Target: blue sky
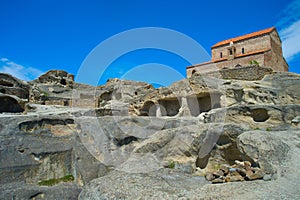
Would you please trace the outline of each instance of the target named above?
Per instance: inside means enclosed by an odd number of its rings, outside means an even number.
[[[130,0],[126,1],[116,0],[109,1],[99,0],[78,0],[68,1],[46,0],[42,1],[36,0],[0,0],[0,9],[1,28],[0,37],[0,71],[10,73],[22,79],[30,80],[51,69],[63,69],[78,76],[80,68],[89,54],[100,44],[117,34],[128,30],[145,27],[160,27],[170,29],[186,35],[197,42],[210,54],[210,47],[219,41],[270,27],[276,26],[282,39],[284,54],[290,66],[290,71],[300,73],[300,0],[289,1],[275,0],[271,2],[266,0],[240,1],[231,1],[163,0]],[[150,82],[151,77],[161,80],[152,80],[156,83],[166,85],[175,80],[185,76],[185,67],[191,63],[177,54],[159,49],[143,48],[121,55],[108,66],[94,66],[80,82],[94,84],[88,74],[96,72],[101,68],[107,68],[99,78],[99,84],[105,83],[106,79],[111,77],[136,78],[140,80],[146,79]],[[132,76],[132,68],[142,72],[141,65],[146,73]],[[209,60],[209,56],[203,54],[199,56],[199,61]],[[186,45],[180,41],[173,41],[177,47]],[[159,66],[168,69],[173,69],[159,72]],[[115,46],[107,51],[114,51],[121,47]],[[99,55],[98,60],[104,59],[103,55]],[[131,44],[136,41],[126,41]]]

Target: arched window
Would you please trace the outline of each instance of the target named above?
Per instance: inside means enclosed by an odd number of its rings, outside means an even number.
[[[245,49],[243,47],[242,49],[242,54],[246,53],[245,52]]]

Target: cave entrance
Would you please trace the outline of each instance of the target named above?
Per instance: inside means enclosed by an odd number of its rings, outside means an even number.
[[[252,117],[255,122],[264,122],[268,120],[270,116],[269,115],[267,110],[263,108],[256,108],[258,109],[253,109],[251,112]]]
[[[144,116],[156,116],[156,112],[157,106],[153,103],[155,102],[150,101],[146,101],[148,102],[145,102],[142,108],[142,111],[141,115]]]
[[[0,80],[0,85],[8,87],[13,87],[13,83],[9,82],[10,81]]]
[[[17,101],[17,100],[14,99],[10,97],[6,96],[2,97],[0,97],[0,113],[4,112],[8,112],[13,113],[23,112],[24,110],[21,106]]]
[[[65,79],[61,79],[60,84],[64,85],[68,84],[67,83]]]
[[[158,101],[160,108],[162,116],[173,116],[177,115],[181,106],[181,104],[177,98],[172,98],[174,99],[166,99],[160,100]]]
[[[210,111],[212,109],[221,107],[220,99],[221,95],[220,93],[215,93],[209,94],[211,93],[205,93],[205,94],[190,96],[191,97],[187,97],[187,100],[188,106],[192,116],[197,116],[201,113]]]

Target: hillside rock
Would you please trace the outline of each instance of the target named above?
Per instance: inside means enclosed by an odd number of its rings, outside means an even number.
[[[25,106],[27,102],[26,100],[18,98],[17,96],[11,95],[1,94],[0,92],[0,113],[19,113],[23,112],[26,108],[26,106]]]
[[[150,84],[125,80],[111,79],[105,85],[96,87],[74,82],[74,77],[66,72],[53,69],[33,82],[27,83],[16,79],[8,75],[2,75],[0,89],[0,199],[76,199],[82,189],[80,199],[134,199],[139,198],[152,199],[241,199],[246,197],[260,199],[293,199],[300,196],[297,188],[299,171],[300,139],[299,133],[300,97],[298,89],[300,85],[300,75],[291,73],[269,73],[255,81],[231,79],[221,79],[214,77],[203,77],[199,74],[177,82],[168,87],[155,89]],[[56,183],[52,186],[39,185],[48,181]],[[61,183],[56,182],[70,176],[69,182]],[[250,170],[239,166],[245,162]],[[231,183],[217,184],[226,181],[240,181]],[[254,181],[245,182],[246,178]],[[240,170],[235,172],[232,168]],[[221,170],[230,171],[225,173]]]
[[[286,161],[288,152],[290,151],[289,145],[285,143],[285,140],[282,140],[282,136],[278,136],[275,131],[275,133],[271,131],[249,131],[245,132],[238,136],[237,141],[237,145],[238,149],[250,158],[258,166],[268,174],[273,174],[277,172],[276,166],[279,166]],[[280,133],[283,134],[285,133]]]
[[[273,163],[279,170],[277,175],[273,175],[271,181],[264,180],[258,181],[236,182],[224,184],[210,184],[205,181],[203,177],[199,176],[183,174],[175,170],[165,171],[164,170],[146,174],[142,173],[128,173],[117,171],[112,172],[105,176],[94,180],[85,186],[78,199],[144,199],[221,199],[242,199],[246,198],[271,199],[293,199],[300,195],[296,185],[300,183],[296,174],[300,172],[300,166],[297,158],[299,158],[299,131],[292,131],[290,132],[272,132],[271,135],[277,138],[275,142],[278,141],[277,139],[284,140],[290,149],[284,153],[286,156],[282,161]],[[269,153],[267,157],[275,160],[282,159],[283,154],[279,155]]]
[[[18,79],[8,74],[2,73],[0,73],[0,94],[6,94],[15,96],[21,99],[23,99],[28,100],[29,96],[30,89],[30,85],[24,81]]]
[[[74,75],[68,73],[68,72],[61,70],[51,70],[46,73],[42,75],[36,80],[33,82],[48,84],[59,84],[64,86],[71,87],[72,88],[74,80]]]

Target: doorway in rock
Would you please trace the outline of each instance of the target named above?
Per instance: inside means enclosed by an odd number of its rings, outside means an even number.
[[[181,106],[181,105],[180,101],[176,98],[171,98],[173,99],[163,99],[158,101],[159,105],[161,109],[161,112],[162,116],[173,116],[177,115]]]
[[[203,112],[207,112],[215,108],[220,108],[221,106],[220,100],[221,94],[219,93],[202,93],[204,94],[200,94],[187,97],[187,100],[188,106],[192,116],[197,116]]]

